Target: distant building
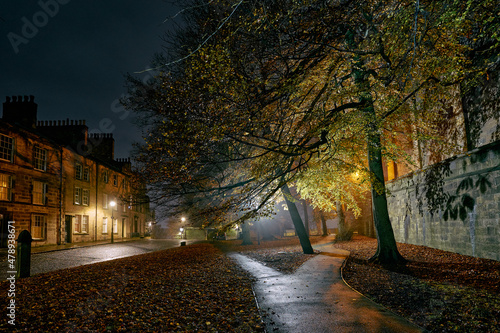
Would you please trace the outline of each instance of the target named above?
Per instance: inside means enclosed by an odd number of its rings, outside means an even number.
[[[9,221],[14,221],[16,239],[22,230],[29,230],[34,240],[32,246],[102,240],[110,240],[112,230],[115,239],[143,236],[146,231],[146,226],[152,219],[148,199],[145,193],[145,186],[137,184],[129,159],[114,159],[114,140],[112,134],[89,134],[84,120],[37,121],[37,106],[33,96],[15,96],[3,102],[3,114],[0,124],[0,246],[6,247]],[[117,205],[110,207],[113,200]]]

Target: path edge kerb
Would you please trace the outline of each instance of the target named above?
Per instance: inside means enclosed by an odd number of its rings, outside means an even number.
[[[402,318],[410,322],[414,325],[419,328],[424,332],[428,332],[425,328],[415,323],[409,319],[404,317],[397,313],[396,313],[382,304],[381,304],[377,302],[373,299],[366,295],[360,292],[354,288],[348,283],[347,282],[344,277],[344,269],[350,256],[350,251],[344,250],[345,251],[349,253],[345,259],[344,259],[340,268],[340,275],[342,280],[345,285],[358,294],[364,298],[365,298],[371,302],[383,308],[388,312],[394,315],[395,316]]]

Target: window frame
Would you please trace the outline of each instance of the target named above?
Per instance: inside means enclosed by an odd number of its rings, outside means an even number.
[[[47,183],[41,181],[35,180],[33,180],[32,187],[32,204],[35,205],[46,205],[47,203],[47,199],[48,187]],[[42,185],[40,189],[36,188],[39,186],[35,186],[38,184]],[[39,197],[40,201],[34,199],[38,197]]]
[[[89,215],[82,215],[81,224],[81,233],[88,234],[89,220]]]
[[[38,240],[42,240],[46,239],[47,215],[43,214],[32,214],[31,218],[30,231],[33,239]],[[38,221],[37,218],[42,218]],[[37,226],[37,223],[41,225]],[[39,232],[38,230],[39,227]]]
[[[80,163],[76,163],[75,166],[75,179],[78,180],[82,180],[83,176],[83,165]]]
[[[41,146],[34,146],[33,151],[33,167],[35,170],[44,171],[44,173],[47,169],[47,164],[48,150],[40,147]]]
[[[13,183],[14,183],[12,175],[4,173],[0,173],[0,201],[12,201],[12,197]],[[4,194],[5,193],[6,193],[6,197],[5,199],[3,198]],[[7,178],[3,181],[2,179],[3,177]],[[7,184],[7,187],[2,185]]]
[[[82,232],[82,215],[75,215],[74,224],[74,229],[73,227],[74,233],[76,233],[81,234]]]
[[[90,202],[90,190],[88,189],[82,189],[81,205],[88,206],[89,206]]]
[[[5,161],[9,161],[7,162],[13,163],[15,150],[15,138],[4,134],[0,133],[0,160]]]
[[[102,234],[107,234],[108,232],[108,218],[106,217],[103,218],[102,227]]]
[[[89,166],[83,166],[83,169],[82,180],[86,181],[90,181],[90,170]]]
[[[77,205],[81,205],[82,197],[82,188],[80,187],[75,187],[74,192],[74,204]]]

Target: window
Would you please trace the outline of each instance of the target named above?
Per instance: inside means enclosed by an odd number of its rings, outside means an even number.
[[[0,174],[0,200],[9,201],[13,200],[12,199],[12,182],[13,184],[12,176],[5,174]]]
[[[82,205],[86,205],[87,206],[89,205],[90,195],[90,190],[88,189],[83,189],[82,192]]]
[[[102,232],[103,233],[107,233],[108,231],[107,232],[108,219],[106,216],[104,219],[103,217]]]
[[[47,151],[46,149],[42,149],[39,147],[35,146],[34,148],[33,157],[33,167],[38,170],[46,171],[47,163]]]
[[[75,177],[77,180],[81,180],[83,177],[83,166],[81,164],[77,163],[75,166]]]
[[[125,202],[123,202],[122,208],[122,212],[125,213],[127,212],[127,206]]]
[[[47,184],[39,181],[33,181],[32,202],[37,205],[45,205],[46,203],[47,188]]]
[[[117,175],[113,175],[113,184],[114,186],[118,186],[118,179]]]
[[[108,209],[108,204],[109,200],[108,198],[108,194],[103,194],[103,209]]]
[[[109,177],[108,172],[109,171],[105,170],[103,172],[103,180],[105,184],[106,182],[106,185],[109,181]]]
[[[90,181],[90,171],[88,166],[84,166],[86,167],[83,167],[83,180],[88,181]]]
[[[84,233],[88,233],[89,217],[88,215],[83,215],[82,217],[81,232]]]
[[[82,216],[80,215],[76,215],[75,218],[74,232],[77,233],[81,233],[82,231]]]
[[[127,186],[126,181],[126,180],[124,177],[122,180],[122,186],[123,190],[126,190],[126,184]]]
[[[117,219],[113,219],[113,232],[114,234],[118,233],[117,226]]]
[[[5,160],[11,162],[13,161],[13,157],[14,139],[5,135],[1,134],[0,135],[0,159]]]
[[[82,202],[82,188],[75,187],[74,198],[74,204],[76,205],[80,205]]]
[[[31,233],[33,238],[36,239],[44,239],[45,237],[46,221],[46,216],[44,215],[32,215]]]

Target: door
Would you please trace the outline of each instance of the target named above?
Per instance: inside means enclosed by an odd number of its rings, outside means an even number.
[[[66,239],[66,243],[71,243],[72,241],[72,216],[68,215],[65,216],[65,221]]]

